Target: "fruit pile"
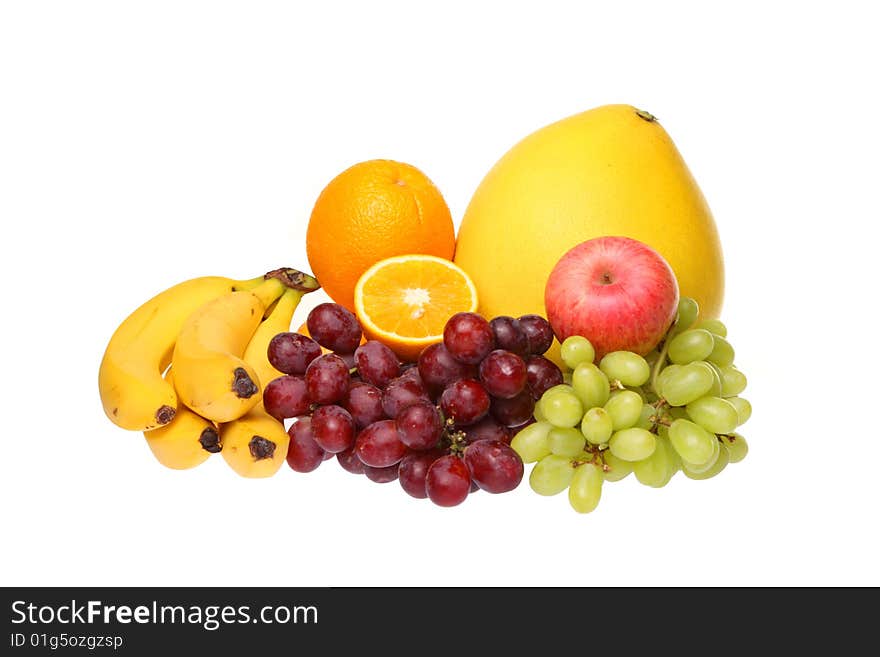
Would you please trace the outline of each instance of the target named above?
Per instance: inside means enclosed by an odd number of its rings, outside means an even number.
[[[746,387],[746,376],[734,366],[734,349],[726,339],[727,329],[720,320],[706,320],[695,324],[699,310],[695,301],[684,296],[679,304],[676,319],[657,349],[643,357],[630,351],[615,351],[605,354],[596,366],[594,346],[583,336],[569,336],[561,344],[561,355],[569,370],[564,374],[568,382],[546,389],[535,408],[537,421],[517,433],[511,445],[526,463],[536,463],[528,479],[534,492],[550,497],[568,489],[569,502],[577,512],[588,513],[598,506],[604,481],[619,481],[631,473],[644,485],[657,488],[665,486],[679,470],[689,479],[708,479],[745,457],[748,449],[745,439],[735,430],[751,417],[751,403],[739,396]]]
[[[456,506],[477,489],[500,494],[517,488],[523,475],[523,464],[518,454],[508,446],[512,432],[532,421],[534,404],[548,388],[563,382],[561,369],[542,356],[554,340],[549,322],[536,315],[494,318],[491,322],[473,312],[457,312],[445,324],[442,340],[423,349],[416,362],[402,363],[390,348],[377,340],[362,341],[362,327],[354,314],[338,304],[324,303],[311,310],[306,323],[309,336],[287,331],[274,335],[266,350],[269,362],[283,374],[266,384],[263,400],[267,412],[281,422],[290,420],[287,462],[296,472],[311,472],[333,455],[344,469],[382,484],[398,479],[403,489],[414,498],[428,498],[440,506]]]
[[[317,277],[292,269],[278,269],[247,281],[208,275],[167,288],[132,312],[113,333],[100,364],[99,387],[104,412],[116,426],[142,433],[155,458],[171,469],[191,469],[218,452],[235,473],[251,478],[273,476],[286,461],[294,472],[311,472],[333,456],[344,469],[380,483],[398,480],[406,493],[446,507],[459,505],[472,492],[505,493],[517,487],[531,462],[530,487],[544,496],[565,491],[577,512],[590,512],[598,505],[604,481],[619,481],[632,471],[643,485],[662,487],[679,471],[692,480],[709,478],[745,456],[748,446],[737,430],[751,415],[751,404],[739,395],[747,385],[719,317],[724,288],[721,249],[711,212],[675,146],[653,115],[626,105],[608,105],[571,117],[524,138],[494,166],[472,197],[456,235],[451,214],[438,188],[417,167],[387,159],[357,163],[332,179],[315,200],[305,237],[309,265]],[[320,288],[331,298],[313,308],[299,332],[289,330],[302,295]]]

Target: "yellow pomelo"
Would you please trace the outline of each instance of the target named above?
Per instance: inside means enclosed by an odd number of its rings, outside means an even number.
[[[668,134],[652,115],[628,105],[606,105],[567,118],[532,133],[507,152],[486,175],[471,199],[459,228],[454,261],[471,276],[478,290],[481,314],[489,318],[500,315],[544,314],[544,290],[549,274],[562,255],[576,245],[591,238],[609,235],[627,236],[651,245],[668,261],[677,278],[681,294],[696,299],[704,319],[719,316],[725,291],[722,251],[712,214],[695,180]],[[558,361],[558,345],[549,356]]]

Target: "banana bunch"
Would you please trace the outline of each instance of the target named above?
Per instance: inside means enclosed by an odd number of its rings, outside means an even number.
[[[275,473],[285,458],[289,439],[282,423],[269,416],[262,407],[262,386],[281,374],[268,363],[267,348],[272,336],[289,329],[293,314],[303,295],[320,287],[313,277],[293,269],[279,269],[253,279],[239,280],[215,276],[192,278],[163,291],[132,312],[115,331],[107,346],[99,370],[99,391],[105,413],[112,422],[124,429],[143,432],[150,449],[160,462],[170,468],[185,469],[199,465],[213,453],[220,452],[233,469],[244,477],[264,477]]]

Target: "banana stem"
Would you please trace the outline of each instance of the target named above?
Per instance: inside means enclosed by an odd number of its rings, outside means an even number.
[[[319,289],[320,285],[313,276],[292,268],[279,268],[266,273],[263,278],[268,279],[274,278],[280,280],[286,287],[302,291],[306,293]]]

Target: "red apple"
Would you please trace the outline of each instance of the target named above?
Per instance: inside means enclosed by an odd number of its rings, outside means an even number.
[[[625,350],[645,355],[657,345],[675,318],[679,299],[678,285],[672,269],[662,256],[646,244],[627,237],[609,236],[589,240],[572,248],[558,261],[548,279],[545,289],[545,306],[548,319],[559,342],[573,335],[585,336],[595,348],[597,360],[611,351]]]

